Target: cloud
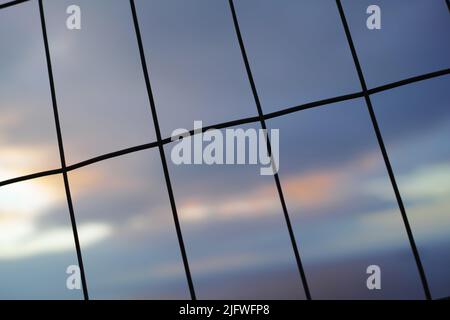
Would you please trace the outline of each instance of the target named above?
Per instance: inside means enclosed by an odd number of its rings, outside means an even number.
[[[49,177],[25,181],[5,186],[0,189],[0,221],[8,217],[13,217],[17,219],[25,218],[26,219],[33,219],[41,215],[46,214],[47,210],[53,206],[60,204],[65,200],[65,196],[64,189],[62,185],[62,178],[58,176],[52,176],[54,177]]]
[[[182,218],[186,223],[192,223],[207,222],[213,219],[226,219],[245,218],[268,215],[274,212],[274,210],[281,210],[281,206],[276,194],[276,189],[270,186],[264,186],[245,194],[235,194],[218,198],[201,198],[197,196],[193,196],[181,202],[179,206],[179,211]]]
[[[307,209],[308,208],[314,208],[336,200],[339,195],[338,183],[345,177],[336,170],[328,170],[307,172],[306,174],[298,176],[291,176],[286,179],[283,184],[283,190],[286,197],[291,200],[289,204]]]
[[[379,172],[381,160],[379,153],[366,153],[360,157],[352,160],[340,166],[323,169],[314,169],[294,175],[281,175],[281,180],[283,192],[288,205],[288,209],[294,211],[301,211],[302,215],[315,214],[326,214],[330,211],[325,209],[341,205],[345,206],[349,199],[353,198],[362,193],[360,189],[361,177]],[[207,197],[191,196],[179,203],[179,211],[182,218],[187,222],[206,222],[213,219],[227,219],[260,217],[272,214],[276,212],[283,212],[277,190],[274,183],[270,182],[251,190],[218,197]]]
[[[450,194],[450,162],[436,165],[424,167],[420,168],[409,175],[401,176],[398,178],[401,184],[402,192],[408,199],[426,200],[448,198]]]
[[[406,207],[406,212],[411,223],[414,232],[422,237],[429,239],[447,238],[450,225],[450,217],[449,213],[450,207],[450,163],[438,163],[433,165],[422,166],[405,174],[396,176],[402,197]],[[383,188],[381,182],[377,180],[367,185],[366,191],[382,199],[390,196],[390,188]],[[388,228],[389,224],[385,221],[384,228]]]
[[[248,252],[241,252],[235,253],[227,253],[221,252],[220,255],[198,257],[190,262],[191,269],[195,271],[196,274],[200,274],[203,276],[219,272],[229,272],[232,270],[237,270],[241,271],[246,268],[253,268],[257,266],[272,264],[286,259],[284,252],[280,254],[280,253],[272,251]],[[159,266],[152,270],[152,276],[174,277],[180,274],[181,268],[173,264],[168,264]]]
[[[448,198],[450,194],[450,163],[441,163],[439,164],[423,166],[410,172],[396,177],[399,184],[401,194],[408,202],[421,201],[425,201],[426,202]],[[382,199],[392,197],[392,192],[391,188],[386,188],[385,182],[380,180],[374,180],[366,186],[366,191]]]
[[[30,146],[32,145],[11,146],[2,144],[0,148],[0,181],[18,177],[28,174],[34,173],[48,169],[55,169],[59,167],[56,157],[50,158],[49,155],[54,154],[55,149],[51,146],[43,144]],[[48,166],[53,163],[53,167]]]
[[[179,211],[183,219],[187,222],[199,222],[217,219],[254,218],[269,215],[275,212],[281,212],[282,208],[275,185],[271,183],[257,187],[255,190],[244,193],[234,194],[227,196],[222,196],[219,198],[209,198],[191,197],[179,204]],[[322,206],[324,203],[336,200],[339,195],[338,188],[338,184],[341,177],[340,173],[335,171],[319,171],[315,172],[311,172],[301,175],[287,178],[283,183],[283,190],[286,197],[293,200],[289,204],[295,207],[311,208]]]
[[[417,238],[423,243],[427,241],[441,241],[447,238],[450,225],[450,217],[448,213],[450,208],[450,166],[447,162],[433,165],[424,166],[403,175],[397,176],[401,193],[406,207],[406,212],[413,231]],[[342,228],[335,224],[328,234],[329,241],[333,247],[333,251],[355,250],[377,248],[390,248],[406,242],[406,234],[400,212],[396,204],[392,209],[380,210],[369,210],[353,217],[348,221],[340,220]],[[362,192],[382,200],[393,199],[392,189],[385,179],[370,180],[361,188]],[[337,230],[341,230],[346,224],[346,236],[335,234]],[[382,238],[376,230],[383,230]],[[321,227],[327,229],[326,224]],[[354,239],[358,239],[355,245]]]
[[[74,250],[74,240],[69,218],[69,213],[67,209],[57,213],[65,218],[65,223],[57,226],[45,226],[38,224],[40,220],[51,212],[53,208],[58,207],[65,208],[66,199],[61,176],[51,176],[5,186],[0,189],[0,259],[15,259],[38,255]],[[78,228],[80,236],[83,240],[83,246],[89,246],[99,241],[111,233],[111,228],[107,224],[79,224]]]
[[[55,228],[44,231],[40,231],[33,227],[31,223],[24,225],[15,226],[11,224],[6,224],[7,228],[1,228],[1,233],[2,247],[0,251],[0,260],[27,258],[38,255],[60,253],[75,250],[74,239],[71,227],[61,228]],[[102,224],[79,225],[78,230],[84,249],[104,239],[111,233],[111,229],[108,225]]]

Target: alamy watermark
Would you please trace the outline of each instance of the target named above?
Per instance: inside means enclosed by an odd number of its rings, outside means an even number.
[[[366,25],[369,30],[380,30],[381,28],[381,10],[379,6],[377,5],[371,5],[367,7],[366,13],[370,15],[367,19],[366,21]]]
[[[66,12],[69,15],[66,20],[66,25],[67,29],[72,30],[80,30],[81,28],[81,8],[77,5],[71,5],[67,7]]]
[[[194,121],[194,135],[191,136],[189,131],[185,129],[177,129],[173,131],[171,140],[177,142],[173,147],[171,153],[171,160],[176,165],[198,165],[202,164],[211,165],[245,165],[243,164],[255,165],[259,164],[261,166],[260,171],[260,175],[273,175],[278,172],[279,166],[279,129],[269,129],[271,130],[249,128],[245,130],[241,128],[228,128],[224,130],[212,129],[207,130],[203,132],[202,121]],[[268,151],[267,137],[269,136],[271,147],[271,156]]]
[[[381,268],[377,265],[371,265],[367,267],[366,272],[369,276],[366,281],[366,285],[369,290],[381,290]]]
[[[68,290],[80,290],[82,286],[80,269],[78,265],[69,265],[66,269],[66,274],[70,275],[66,278],[66,286]]]

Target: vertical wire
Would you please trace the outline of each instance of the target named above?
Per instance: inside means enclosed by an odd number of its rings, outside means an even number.
[[[401,195],[397,184],[389,158],[387,152],[375,114],[370,97],[356,51],[342,5],[340,0],[336,0],[336,2],[347,39],[358,75],[363,92],[366,104],[377,139],[385,164],[393,188],[410,244],[416,263],[424,291],[427,300],[431,300],[431,295],[424,269],[420,257],[408,219]]]
[[[186,275],[190,293],[192,300],[196,300],[196,296],[185,247],[175,201],[166,159],[158,119],[149,76],[141,34],[134,0],[130,0],[130,3],[137,40],[139,48],[141,62],[145,80],[153,120],[156,133],[159,151],[164,173],[166,184],[168,190],[171,207],[178,240]]]
[[[71,223],[76,250],[82,284],[84,299],[89,300],[87,285],[84,268],[82,257],[81,248],[79,240],[74,211],[70,189],[67,173],[66,163],[63,143],[59,118],[57,104],[56,94],[52,69],[50,53],[46,28],[45,17],[42,0],[39,0],[39,7],[43,37],[45,50],[49,81],[51,91],[52,103],[58,143],[61,164],[66,196],[69,209]]]
[[[274,173],[274,177],[282,207],[291,243],[295,256],[304,291],[307,299],[311,301],[311,296],[305,273],[299,252],[292,226],[283,193],[278,173]],[[256,87],[251,70],[240,30],[238,21],[234,6],[233,0],[229,0],[229,4],[231,11],[234,25],[240,48],[243,59],[255,102],[258,112],[262,129],[267,130],[267,128],[261,106]],[[269,138],[266,131],[266,137],[268,152],[271,156],[271,147]],[[276,167],[279,164],[275,164]]]

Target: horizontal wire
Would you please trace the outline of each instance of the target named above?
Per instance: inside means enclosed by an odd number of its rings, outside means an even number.
[[[101,155],[81,162],[72,165],[68,165],[67,167],[67,171],[69,172],[77,169],[109,159],[114,158],[125,155],[139,151],[153,148],[158,146],[158,142],[151,142],[153,143],[148,143],[128,148],[113,152]]]
[[[349,94],[327,99],[321,100],[300,105],[265,114],[264,117],[266,120],[279,117],[285,115],[293,113],[300,111],[317,107],[344,101],[360,98],[364,96],[363,92],[359,92],[357,93]]]
[[[446,69],[445,69],[434,72],[429,73],[405,79],[384,85],[372,88],[373,89],[368,89],[367,91],[370,95],[381,92],[393,89],[399,87],[414,83],[446,75],[450,74],[450,68]]]
[[[34,179],[47,176],[63,173],[63,169],[54,169],[52,170],[44,171],[27,175],[22,176],[15,178],[10,179],[0,182],[0,187],[16,183]]]
[[[265,114],[263,119],[267,120],[304,110],[317,107],[358,98],[362,98],[365,94],[362,92],[349,94],[312,102],[296,106]],[[159,146],[158,142],[151,142],[105,154],[71,165],[67,166],[66,171],[71,171],[105,160],[140,151],[153,148]],[[450,69],[445,69],[405,79],[384,85],[368,89],[369,94],[373,94],[391,90],[395,88],[418,82],[435,78],[450,74]],[[260,116],[254,116],[207,126],[200,129],[194,129],[177,137],[186,137],[195,135],[211,129],[221,129],[228,128],[239,125],[252,123],[260,121]],[[55,169],[22,176],[6,180],[0,182],[0,187],[11,184],[37,178],[64,173],[63,168]],[[175,137],[167,137],[160,142],[165,145],[174,141]]]
[[[30,1],[31,0],[14,0],[16,1],[11,1],[6,3],[0,4],[0,9],[2,9],[10,7],[23,3]]]

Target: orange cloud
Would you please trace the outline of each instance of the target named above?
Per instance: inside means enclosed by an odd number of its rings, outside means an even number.
[[[1,181],[45,170],[59,168],[59,157],[57,153],[57,149],[54,149],[50,146],[44,144],[37,146],[25,146],[15,147],[7,145],[0,145],[0,181]]]
[[[259,187],[246,193],[241,193],[215,199],[195,197],[191,197],[180,203],[179,210],[181,217],[187,221],[199,221],[213,219],[244,218],[277,214],[282,211],[281,205],[275,184],[270,183]],[[329,202],[336,198],[338,194],[339,181],[341,178],[340,173],[336,171],[322,171],[318,172],[311,172],[304,175],[291,177],[282,182],[285,197],[289,199],[289,205],[300,206],[303,208],[310,208],[320,206],[325,202]]]
[[[290,210],[299,210],[307,214],[313,209],[329,208],[347,202],[350,198],[358,195],[362,187],[358,178],[360,175],[378,170],[383,164],[381,156],[377,151],[369,152],[351,160],[339,167],[322,168],[290,176],[281,176],[281,182],[284,195]],[[204,198],[193,196],[179,204],[179,210],[182,217],[187,221],[198,221],[212,219],[228,219],[237,217],[244,218],[278,213],[282,210],[275,184],[269,183],[243,193],[232,194],[227,197],[222,196],[212,199],[207,194]]]
[[[304,208],[311,208],[319,206],[335,198],[338,192],[338,182],[342,179],[342,175],[338,172],[333,170],[327,171],[313,171],[300,176],[289,177],[283,181],[283,189],[285,197],[296,204],[301,206]]]

